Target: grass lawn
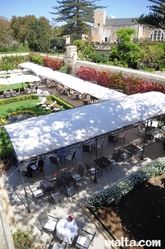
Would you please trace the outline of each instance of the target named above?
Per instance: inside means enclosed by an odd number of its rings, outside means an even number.
[[[37,107],[36,104],[39,103],[39,100],[33,99],[29,99],[31,100],[26,100],[22,101],[9,104],[8,104],[1,106],[0,107],[0,117],[1,119],[4,115],[5,116],[10,113],[20,110],[29,110],[34,111],[39,117],[39,115],[43,115],[48,114],[52,112],[51,110],[43,110],[45,109],[41,106]]]

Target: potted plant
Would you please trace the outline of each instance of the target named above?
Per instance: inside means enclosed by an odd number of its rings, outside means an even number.
[[[10,168],[10,161],[7,159],[3,159],[2,162],[2,169],[6,171]]]

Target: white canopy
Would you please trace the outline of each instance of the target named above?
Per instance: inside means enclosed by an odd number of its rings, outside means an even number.
[[[110,132],[114,131],[123,127],[128,126],[153,117],[165,113],[165,94],[158,92],[147,92],[149,93],[137,94],[124,97],[121,99],[117,99],[89,105],[43,116],[35,117],[16,123],[5,125],[5,127],[9,135],[15,151],[19,160],[22,161],[37,155],[41,155],[55,150],[64,147],[87,140],[88,139]]]
[[[0,78],[0,84],[8,85],[10,84],[14,84],[27,82],[31,82],[40,81],[40,78],[38,76],[32,75],[20,74],[22,75],[12,75],[11,77],[7,78]]]
[[[38,76],[30,75],[23,74],[21,75],[14,75],[9,78],[7,78],[8,82],[8,84],[14,84],[27,82],[31,82],[40,81],[40,78]]]
[[[99,99],[103,101],[104,100],[108,100],[117,98],[125,96],[123,93],[104,87],[98,85],[75,77],[58,71],[54,71],[49,68],[43,67],[39,65],[30,62],[26,62],[20,64],[21,67],[32,70],[35,74],[58,82],[65,86],[75,90],[81,93],[86,93]]]

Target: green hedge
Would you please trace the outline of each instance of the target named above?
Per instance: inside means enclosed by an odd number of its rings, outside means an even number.
[[[47,95],[47,100],[52,101],[57,101],[57,104],[61,105],[66,109],[70,109],[75,107],[62,99],[54,95],[49,95],[48,97]]]
[[[161,175],[165,173],[165,158],[163,157],[164,158],[159,158],[151,162],[142,168],[121,179],[114,183],[106,189],[95,192],[92,196],[88,198],[86,202],[86,206],[91,210],[95,212],[102,208],[102,207],[116,205],[119,203],[123,196],[125,196],[137,186],[149,180],[150,178],[155,177]]]
[[[34,94],[28,94],[30,95],[25,95],[9,98],[8,98],[0,100],[0,105],[3,105],[12,103],[21,101],[31,99],[37,99],[40,97],[38,95]]]

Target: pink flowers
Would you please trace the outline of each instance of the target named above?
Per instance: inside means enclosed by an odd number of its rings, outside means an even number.
[[[72,216],[68,216],[68,220],[70,223],[73,219],[73,217]]]
[[[57,177],[57,175],[58,174],[54,173],[54,177]]]

